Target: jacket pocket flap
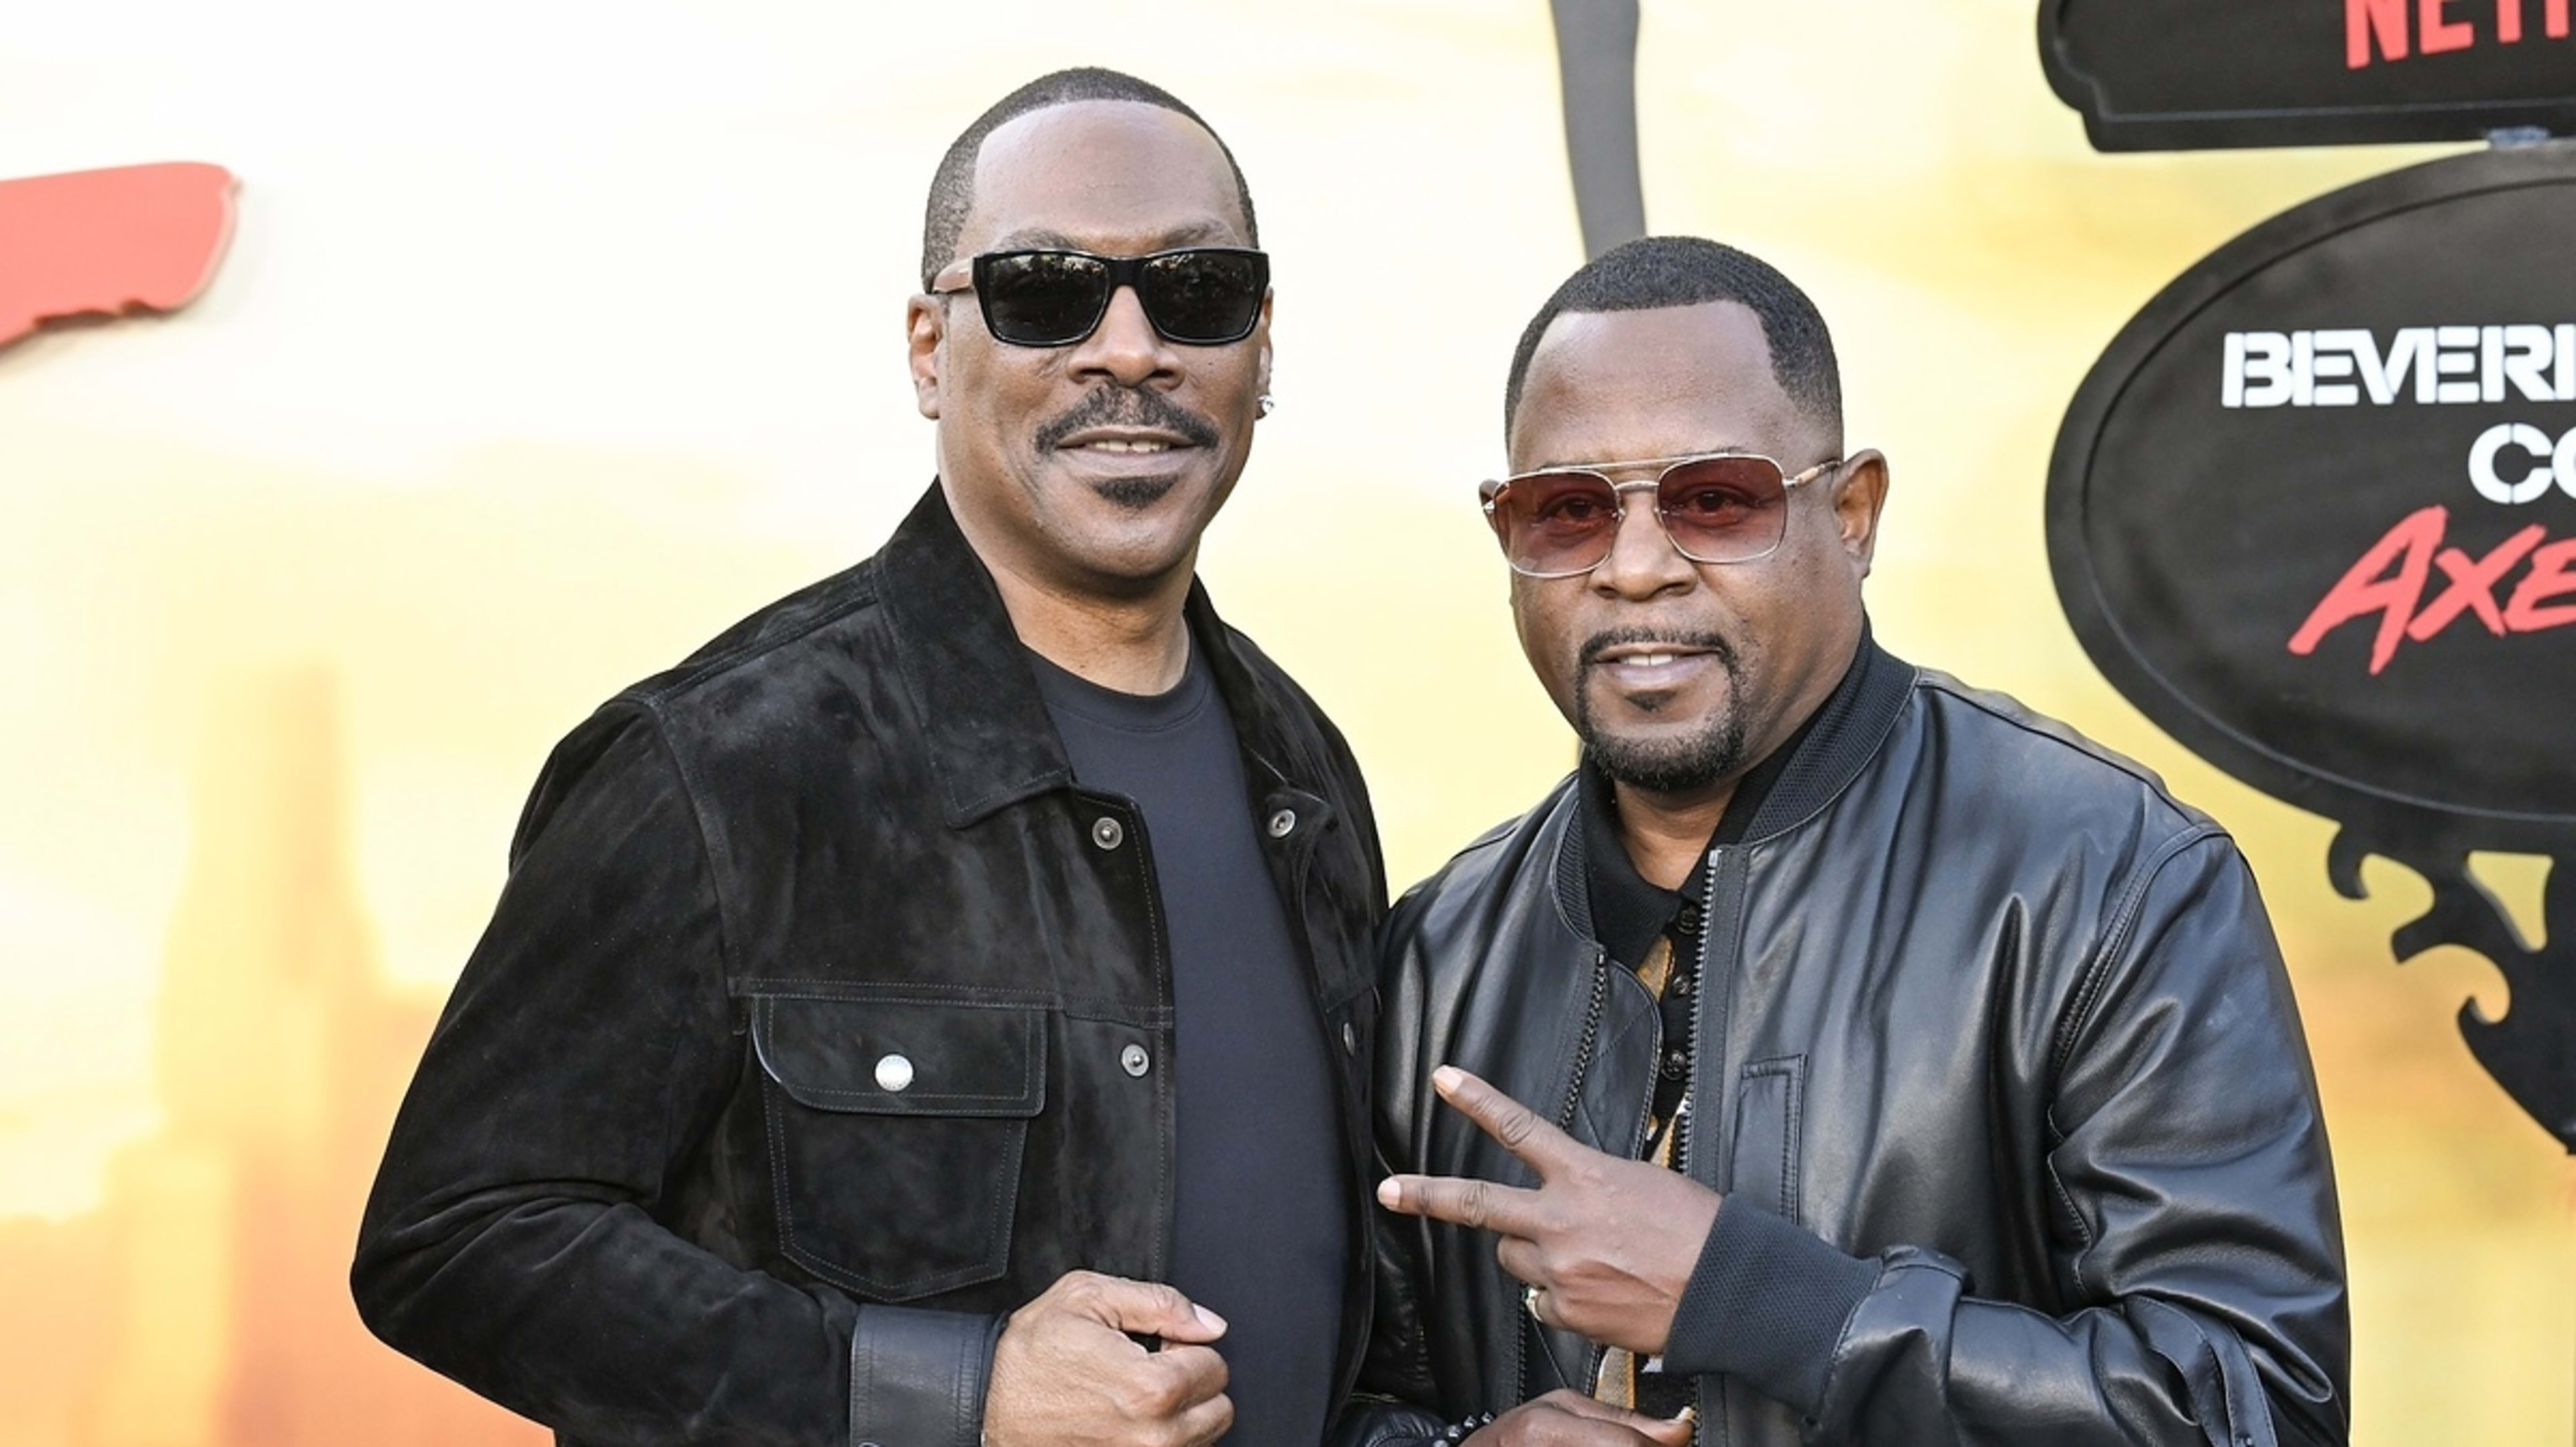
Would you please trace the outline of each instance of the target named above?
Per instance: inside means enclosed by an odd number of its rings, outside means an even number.
[[[1044,1104],[1046,1011],[1033,1007],[764,995],[754,1001],[752,1033],[761,1068],[793,1101],[820,1111],[1029,1119],[1039,1114]]]

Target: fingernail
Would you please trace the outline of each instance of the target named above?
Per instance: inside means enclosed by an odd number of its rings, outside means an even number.
[[[1390,1178],[1380,1182],[1376,1190],[1376,1198],[1382,1205],[1392,1208],[1400,1204],[1401,1192],[1396,1180]]]
[[[1210,1331],[1221,1332],[1227,1328],[1227,1324],[1223,1318],[1204,1306],[1193,1304],[1193,1310],[1201,1325]]]
[[[1453,1091],[1463,1082],[1464,1073],[1454,1066],[1444,1065],[1434,1070],[1433,1075],[1434,1086],[1443,1091]]]

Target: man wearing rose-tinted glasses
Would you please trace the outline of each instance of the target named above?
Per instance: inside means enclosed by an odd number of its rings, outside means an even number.
[[[1713,241],[1657,237],[1612,250],[1567,281],[1525,330],[1504,400],[1511,474],[1480,489],[1526,656],[1583,745],[1579,770],[1528,814],[1474,844],[1397,904],[1382,935],[1380,1284],[1369,1370],[1335,1442],[1786,1447],[1790,1443],[2257,1444],[2342,1442],[2349,1343],[2336,1204],[2314,1089],[2281,961],[2246,865],[2224,833],[2141,770],[2011,702],[1899,662],[1873,641],[1861,600],[1889,478],[1883,456],[1843,445],[1839,375],[1821,316],[1777,270]]]
[[[1369,803],[1349,749],[1297,685],[1216,617],[1193,575],[1199,538],[1233,487],[1268,399],[1270,270],[1232,154],[1188,106],[1131,76],[1088,69],[1044,76],[996,104],[952,145],[932,185],[906,339],[920,411],[936,422],[937,480],[877,556],[752,617],[678,668],[617,698],[557,750],[522,823],[509,888],[418,1072],[367,1215],[354,1282],[367,1322],[392,1343],[579,1443],[879,1443],[891,1447],[1199,1446],[1313,1447],[1355,1374],[1364,1310],[1369,1129],[1360,1102],[1374,1019],[1370,939],[1386,895]]]

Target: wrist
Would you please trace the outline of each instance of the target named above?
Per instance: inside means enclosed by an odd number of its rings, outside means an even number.
[[[1676,1225],[1671,1249],[1664,1259],[1670,1266],[1661,1283],[1667,1305],[1650,1338],[1634,1347],[1640,1356],[1667,1356],[1673,1348],[1675,1334],[1682,1331],[1695,1292],[1702,1291],[1711,1245],[1717,1240],[1718,1224],[1726,1204],[1721,1194],[1693,1183],[1696,1192],[1705,1203],[1705,1210]]]

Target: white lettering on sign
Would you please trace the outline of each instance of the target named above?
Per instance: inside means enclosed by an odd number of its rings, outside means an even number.
[[[2229,332],[2224,340],[2220,403],[2229,408],[2381,406],[2406,398],[2423,405],[2576,401],[2576,323],[2468,326],[2454,325],[2402,328],[2391,334],[2384,346],[2372,332],[2359,329]]]
[[[2572,429],[2554,441],[2544,431],[2527,423],[2500,424],[2482,433],[2473,444],[2468,459],[2468,477],[2479,495],[2493,502],[2516,506],[2533,501],[2546,493],[2553,481],[2571,496],[2576,496],[2576,429]],[[2504,474],[2509,449],[2530,459],[2519,477],[2507,478]]]

